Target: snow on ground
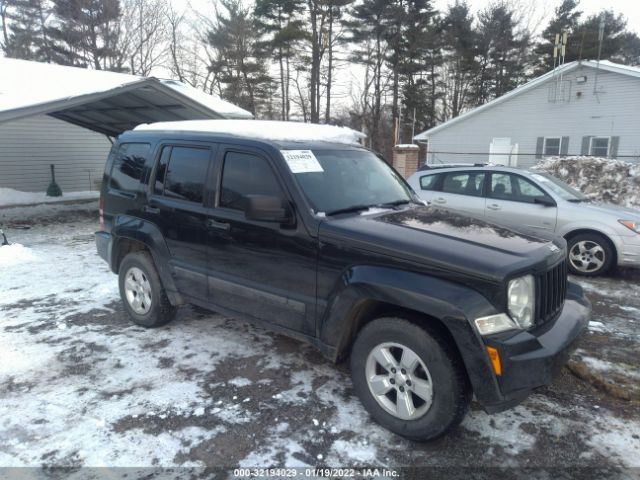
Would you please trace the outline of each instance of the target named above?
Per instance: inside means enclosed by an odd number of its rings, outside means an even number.
[[[78,200],[97,199],[99,196],[99,192],[95,191],[71,192],[63,192],[63,197],[48,197],[45,192],[28,192],[20,191],[8,188],[0,188],[0,207],[16,205],[27,205]]]
[[[595,157],[573,156],[575,157],[548,157],[535,166],[535,170],[546,172],[560,179],[583,193],[593,200],[608,202],[632,208],[640,208],[640,166],[619,160]]]
[[[31,258],[0,269],[0,411],[0,466],[227,466],[375,466],[539,467],[640,467],[638,407],[604,396],[565,372],[562,379],[510,411],[490,416],[474,405],[459,430],[436,442],[419,445],[394,435],[372,422],[353,393],[346,367],[329,364],[314,348],[217,314],[187,307],[180,310],[177,320],[162,328],[149,330],[131,324],[119,303],[116,277],[95,253],[93,234],[97,223],[82,213],[73,221],[32,225],[27,231],[7,227],[9,238],[23,247],[14,247]],[[626,279],[590,280],[583,285],[608,284],[613,292],[626,290],[627,297],[594,296],[594,320],[612,330],[588,332],[577,354],[601,361],[615,366],[626,365],[637,369],[638,329],[636,314],[619,307],[640,308],[638,276],[631,283]]]

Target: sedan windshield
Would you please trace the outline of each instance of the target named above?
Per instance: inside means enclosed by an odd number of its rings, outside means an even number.
[[[391,207],[413,202],[413,194],[402,178],[389,167],[386,163],[371,152],[359,150],[312,150],[319,166],[303,172],[293,174],[316,212],[328,215],[368,210],[373,207]]]
[[[573,202],[579,202],[588,201],[588,197],[577,190],[571,187],[562,181],[551,175],[544,173],[533,173],[532,177],[539,182],[540,182],[541,186],[545,187],[550,190],[562,199]]]

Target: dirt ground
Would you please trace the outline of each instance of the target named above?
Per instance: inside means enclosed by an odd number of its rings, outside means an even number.
[[[10,240],[25,247],[16,247],[16,258],[0,268],[0,467],[204,467],[354,467],[358,466],[405,467],[462,468],[461,478],[487,469],[502,468],[501,478],[516,478],[521,468],[547,472],[539,478],[556,478],[569,468],[588,479],[613,473],[624,478],[637,478],[640,465],[640,271],[623,271],[606,278],[577,281],[585,288],[594,308],[592,323],[571,360],[573,373],[566,368],[555,382],[510,411],[490,416],[474,405],[458,431],[434,443],[413,443],[383,430],[370,419],[354,395],[347,368],[327,362],[312,347],[229,318],[189,307],[182,308],[175,322],[153,331],[133,325],[122,310],[115,278],[95,252],[93,234],[97,223],[91,210],[83,213],[63,211],[27,221],[20,212],[0,212],[0,219]]]

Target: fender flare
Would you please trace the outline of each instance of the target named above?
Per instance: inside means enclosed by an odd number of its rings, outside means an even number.
[[[170,302],[174,306],[181,305],[185,303],[177,289],[172,275],[169,263],[170,253],[162,234],[156,225],[151,222],[135,217],[124,215],[118,215],[114,220],[112,231],[113,238],[110,269],[115,273],[118,273],[118,266],[116,263],[119,256],[119,251],[120,245],[123,240],[133,240],[144,244],[147,248],[152,258]]]
[[[471,323],[471,319],[498,313],[495,307],[481,294],[469,287],[452,281],[418,273],[377,266],[354,266],[343,272],[332,292],[318,328],[318,333],[321,343],[331,346],[334,361],[341,357],[349,348],[360,325],[356,325],[359,307],[371,300],[418,313],[436,319],[450,334],[459,352],[476,396],[490,403],[501,400],[495,396],[500,391],[481,337]]]

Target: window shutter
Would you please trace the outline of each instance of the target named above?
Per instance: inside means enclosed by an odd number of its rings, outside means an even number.
[[[612,136],[610,140],[610,148],[609,150],[610,154],[610,158],[617,158],[618,153],[619,141],[619,136]]]
[[[535,158],[537,159],[541,159],[543,154],[544,141],[544,137],[537,137],[536,150]]]
[[[563,136],[561,140],[560,155],[561,157],[565,157],[568,155],[569,143],[570,137],[566,136]]]
[[[581,155],[589,155],[589,150],[591,136],[583,136],[582,139]]]

